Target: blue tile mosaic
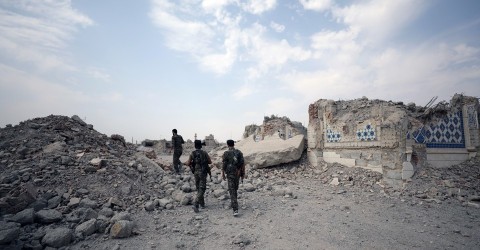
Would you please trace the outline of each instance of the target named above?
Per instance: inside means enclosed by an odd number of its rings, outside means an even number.
[[[474,105],[470,105],[472,106],[468,106],[467,110],[468,116],[468,120],[469,128],[474,129],[478,129],[479,125],[478,124],[478,115],[477,110],[476,110]]]
[[[327,142],[339,142],[341,139],[341,133],[336,131],[335,131],[329,127],[327,127]]]
[[[422,127],[414,131],[407,133],[407,140],[411,136],[417,143],[426,144],[426,148],[464,148],[465,146],[462,112],[458,111],[459,112],[447,114],[444,118],[440,120],[436,123],[429,124]]]
[[[365,126],[365,128],[357,130],[356,133],[356,139],[360,141],[371,141],[376,139],[376,136],[375,127],[374,127],[370,124],[369,124]]]

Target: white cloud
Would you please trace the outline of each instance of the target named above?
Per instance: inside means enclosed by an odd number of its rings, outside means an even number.
[[[282,116],[287,114],[294,110],[296,106],[299,102],[291,98],[287,98],[279,97],[280,98],[275,98],[268,101],[267,102],[265,113],[268,114],[273,114]]]
[[[244,10],[249,12],[253,14],[260,14],[267,11],[274,9],[278,1],[274,0],[247,0],[246,2],[242,3]]]
[[[272,69],[277,70],[279,69],[288,62],[292,61],[297,62],[307,60],[311,58],[311,52],[300,47],[293,47],[285,40],[276,41],[267,39],[264,34],[265,30],[263,26],[256,24],[252,28],[245,31],[244,35],[249,38],[243,40],[244,46],[248,48],[248,60],[254,62],[256,64],[248,69],[249,75],[249,79],[256,79],[263,75]]]
[[[107,83],[110,83],[111,81],[111,76],[102,69],[96,68],[89,68],[88,70],[87,68],[87,73],[92,77],[95,79],[97,79]]]
[[[310,10],[318,11],[322,11],[326,10],[330,8],[332,4],[332,1],[330,0],[300,0],[300,2],[305,9]]]
[[[285,26],[272,21],[270,23],[270,27],[275,31],[278,33],[280,33],[284,31],[285,30]]]
[[[73,8],[70,1],[66,0],[62,1],[36,1],[21,0],[17,1],[4,1],[0,2],[0,32],[2,35],[0,39],[0,51],[3,51],[8,57],[17,61],[32,63],[37,68],[44,70],[48,70],[56,68],[64,70],[74,70],[75,67],[69,62],[68,54],[63,52],[69,41],[77,30],[77,26],[85,27],[93,24],[93,21]]]
[[[208,12],[215,12],[230,4],[233,1],[231,0],[203,0],[201,4],[203,8],[204,9]]]
[[[2,118],[2,122],[7,122],[18,121],[44,115],[56,114],[73,115],[76,111],[84,108],[94,100],[87,96],[81,92],[71,90],[61,85],[37,77],[27,72],[18,70],[4,64],[0,64],[0,74],[2,78],[0,82],[0,103],[5,102],[5,105],[0,105],[0,115]]]
[[[343,8],[333,8],[333,16],[337,18],[338,21],[347,25],[353,30],[360,31],[365,37],[366,41],[375,43],[383,40],[396,32],[408,24],[414,21],[425,8],[426,6],[425,2],[420,2],[413,0],[399,0],[379,1],[372,0],[358,4],[353,4]]]
[[[250,84],[244,84],[238,89],[234,92],[233,96],[238,100],[250,95],[254,93],[255,91],[254,87]]]
[[[359,55],[363,49],[362,45],[358,44],[356,40],[357,38],[357,32],[350,30],[342,30],[338,31],[324,31],[314,34],[311,38],[311,47],[315,50],[314,54],[314,58],[319,59],[328,60],[328,65],[343,64],[347,64],[355,63]]]

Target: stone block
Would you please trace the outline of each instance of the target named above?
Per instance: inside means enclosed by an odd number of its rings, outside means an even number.
[[[405,162],[401,165],[403,166],[402,173],[402,178],[403,180],[410,179],[414,174],[414,170],[413,165],[409,162]]]

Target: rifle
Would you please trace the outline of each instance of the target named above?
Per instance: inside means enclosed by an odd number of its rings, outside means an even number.
[[[245,163],[241,165],[240,168],[237,169],[237,176],[241,178],[241,182],[243,185],[243,180],[245,177]]]
[[[212,179],[211,169],[207,164],[207,175],[210,176],[210,181],[214,181]]]

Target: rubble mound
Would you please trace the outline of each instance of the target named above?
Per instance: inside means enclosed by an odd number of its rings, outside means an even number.
[[[436,168],[427,166],[419,170],[415,175],[410,183],[408,183],[402,193],[404,195],[437,202],[456,200],[460,201],[464,205],[469,206],[480,207],[480,156],[477,156],[459,164],[446,168]]]
[[[174,207],[172,196],[178,185],[190,184],[187,176],[184,182],[181,176],[172,176],[164,171],[156,162],[148,158],[144,152],[136,152],[135,145],[125,142],[123,136],[117,135],[107,136],[94,130],[92,125],[87,124],[77,116],[70,117],[50,115],[21,122],[16,126],[8,125],[0,130],[0,248],[5,247],[15,249],[41,249],[45,247],[63,247],[96,235],[110,232],[112,237],[120,237],[109,230],[113,226],[124,238],[136,232],[131,226],[129,214],[138,209],[153,208],[161,209]],[[161,198],[167,200],[163,207],[159,207]],[[191,198],[184,203],[190,203]]]

